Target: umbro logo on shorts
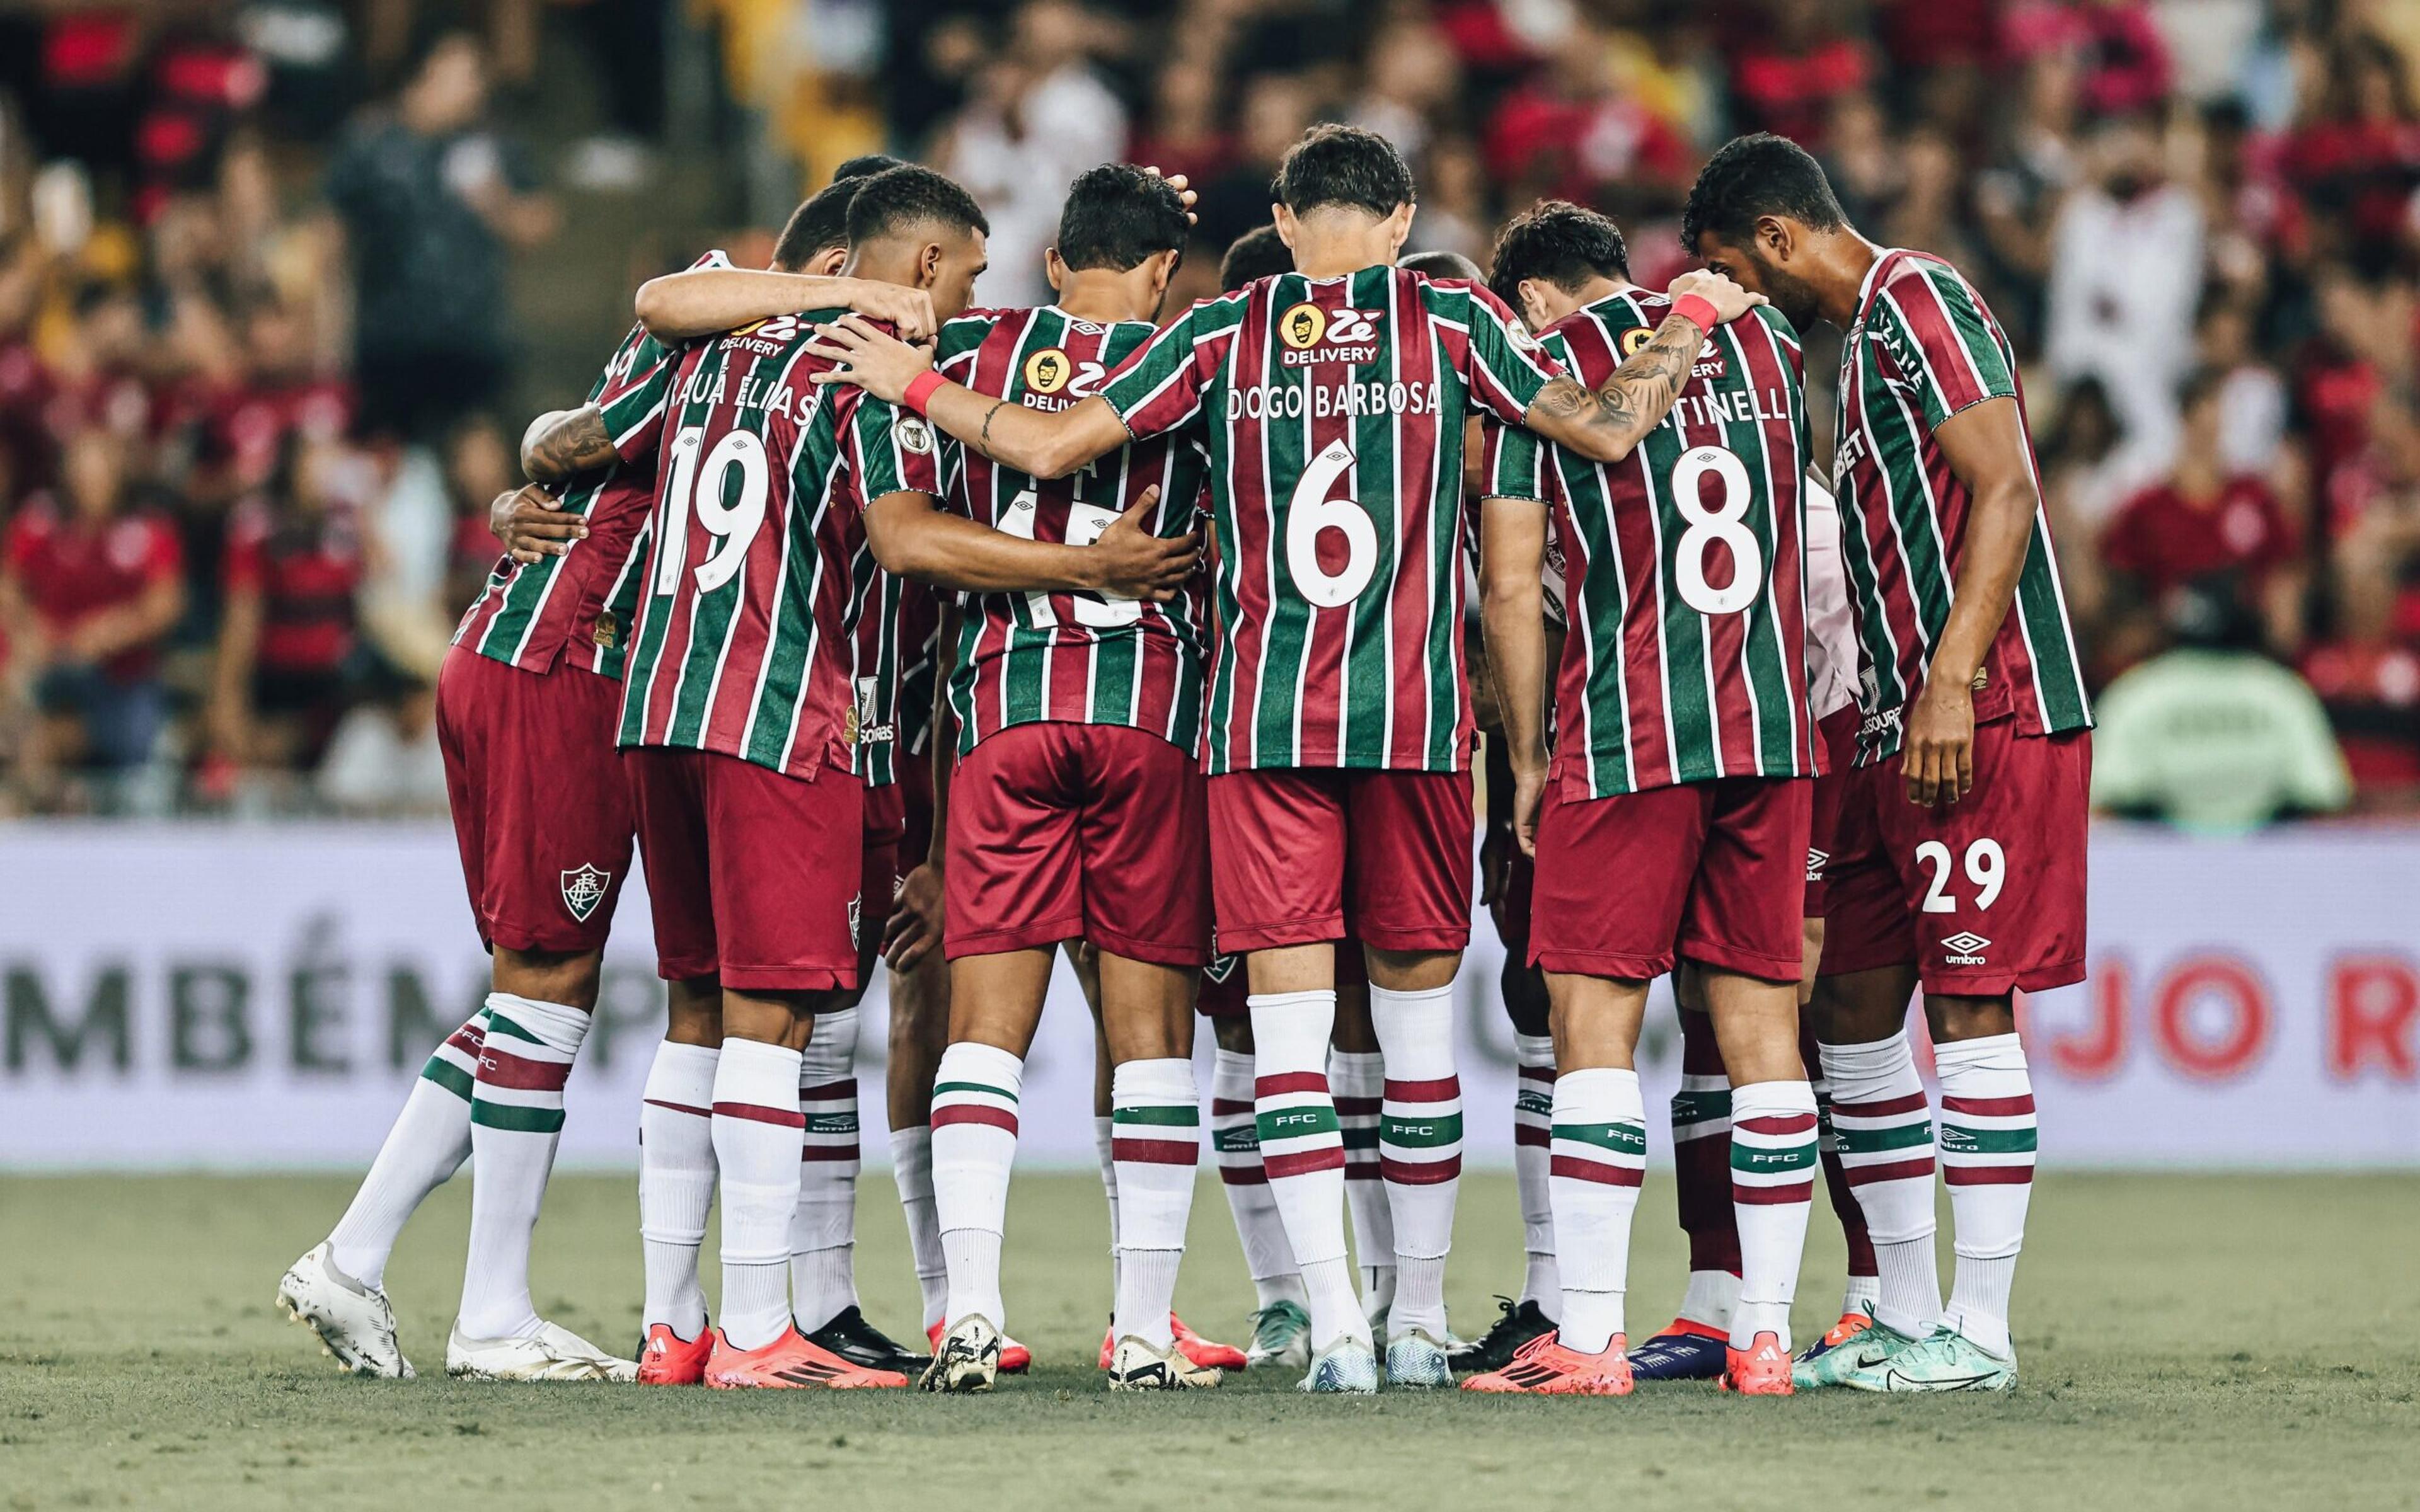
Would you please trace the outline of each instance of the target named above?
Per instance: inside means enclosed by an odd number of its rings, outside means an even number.
[[[1946,938],[1941,942],[1946,951],[1945,959],[1949,964],[1968,965],[1984,964],[1984,959],[1980,952],[1993,943],[1990,939],[1969,932],[1962,932]]]
[[[1810,847],[1807,854],[1806,880],[1810,881],[1823,880],[1830,856],[1828,853],[1817,848]]]
[[[593,914],[603,899],[611,882],[612,874],[590,864],[584,864],[577,869],[560,872],[562,896],[567,910],[576,921],[584,923]]]

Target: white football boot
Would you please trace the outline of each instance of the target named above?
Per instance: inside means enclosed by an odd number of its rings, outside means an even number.
[[[1129,1335],[1116,1340],[1109,1373],[1111,1391],[1180,1390],[1215,1388],[1222,1382],[1222,1372],[1217,1368],[1194,1365],[1173,1343],[1164,1350],[1137,1336]]]
[[[458,1327],[450,1334],[445,1368],[449,1376],[474,1380],[529,1381],[635,1381],[638,1368],[635,1361],[613,1356],[559,1325],[543,1321],[535,1333],[523,1338],[474,1339],[464,1336]]]
[[[282,1276],[276,1294],[277,1304],[288,1318],[310,1328],[318,1337],[325,1351],[349,1373],[370,1378],[414,1379],[415,1371],[400,1350],[394,1311],[384,1291],[347,1275],[334,1264],[331,1243],[324,1242],[296,1260]]]
[[[1002,1337],[994,1323],[979,1315],[968,1315],[950,1327],[937,1344],[935,1357],[918,1381],[923,1391],[961,1395],[991,1391],[1001,1365]]]

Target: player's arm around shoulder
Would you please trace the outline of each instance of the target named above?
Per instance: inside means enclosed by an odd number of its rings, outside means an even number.
[[[1706,337],[1718,326],[1732,321],[1763,303],[1763,296],[1747,293],[1723,275],[1700,270],[1682,274],[1668,288],[1674,306],[1643,347],[1624,360],[1603,386],[1591,392],[1571,378],[1559,379],[1540,393],[1527,418],[1528,428],[1598,463],[1619,462],[1663,420],[1689,380],[1692,365]]]
[[[931,350],[905,344],[855,315],[817,328],[817,341],[808,349],[834,365],[812,376],[816,384],[847,383],[923,416],[989,458],[1043,478],[1060,477],[1127,442],[1130,434],[1115,411],[1096,395],[1058,413],[1047,413],[981,393],[946,379],[934,367]]]
[[[844,277],[720,267],[696,268],[653,279],[641,286],[633,302],[638,319],[657,340],[676,345],[786,316],[844,307],[893,326],[908,342],[931,341],[939,327],[928,291],[887,283]]]

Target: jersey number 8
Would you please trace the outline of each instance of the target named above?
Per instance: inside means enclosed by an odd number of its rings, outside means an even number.
[[[1752,499],[1752,486],[1745,465],[1737,455],[1719,446],[1700,445],[1682,455],[1669,479],[1675,506],[1687,523],[1677,543],[1675,569],[1679,594],[1687,606],[1707,616],[1742,612],[1754,602],[1761,587],[1764,566],[1759,542],[1745,522]],[[1717,590],[1708,582],[1706,571],[1708,548],[1717,541],[1727,548],[1734,569],[1729,584]],[[1704,497],[1710,476],[1720,485],[1719,501],[1710,509]]]

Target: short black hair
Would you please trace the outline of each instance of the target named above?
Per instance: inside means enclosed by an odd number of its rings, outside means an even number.
[[[1541,280],[1571,294],[1593,277],[1628,278],[1629,269],[1625,240],[1612,219],[1597,211],[1562,200],[1544,200],[1509,221],[1499,233],[1493,255],[1492,290],[1508,303],[1518,309],[1517,287],[1524,280]]]
[[[1424,274],[1433,279],[1463,280],[1476,283],[1483,281],[1484,275],[1479,266],[1461,254],[1443,248],[1415,254],[1397,259],[1400,268]]]
[[[835,184],[853,179],[866,177],[903,164],[905,161],[883,153],[869,153],[856,156],[845,161],[833,171],[831,182]]]
[[[1752,237],[1755,221],[1766,215],[1789,216],[1816,230],[1836,230],[1846,224],[1846,216],[1820,163],[1799,145],[1769,132],[1736,137],[1717,150],[1699,173],[1688,197],[1682,219],[1681,240],[1691,257],[1698,255],[1700,235],[1709,231],[1732,243],[1745,243]]]
[[[1061,259],[1073,270],[1099,269],[1124,272],[1156,254],[1184,249],[1192,229],[1180,193],[1165,179],[1130,164],[1106,163],[1084,172],[1072,182],[1058,228],[1056,247]]]
[[[1285,154],[1273,186],[1275,196],[1297,216],[1326,206],[1343,206],[1384,217],[1416,199],[1412,176],[1402,157],[1385,137],[1365,129],[1327,123],[1313,128]]]
[[[937,223],[955,229],[989,235],[989,224],[980,207],[969,192],[947,176],[921,165],[903,164],[854,181],[858,187],[846,216],[846,239],[852,247],[927,223]]]
[[[773,254],[773,265],[781,270],[801,270],[817,255],[834,248],[844,247],[848,243],[847,224],[849,209],[863,181],[862,177],[839,177],[800,203],[782,230]]]
[[[1264,224],[1241,235],[1229,246],[1220,262],[1219,276],[1222,293],[1232,293],[1260,279],[1294,271],[1293,255],[1273,224]]]

